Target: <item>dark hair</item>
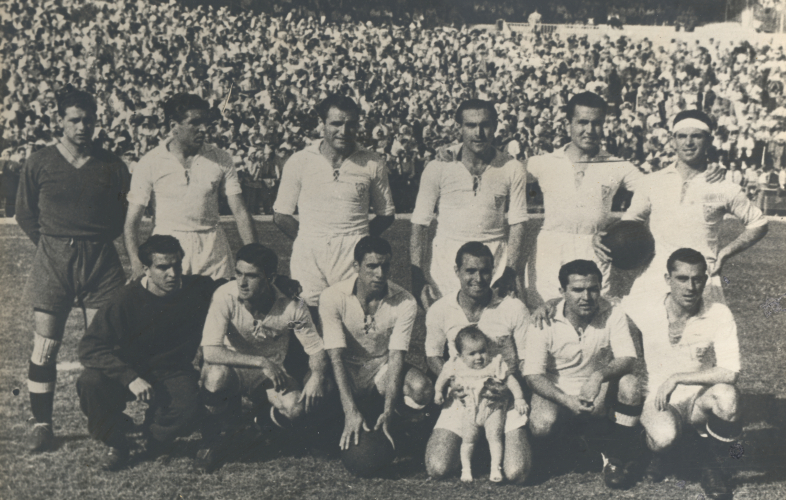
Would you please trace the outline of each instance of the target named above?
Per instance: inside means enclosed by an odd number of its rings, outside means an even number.
[[[482,340],[488,347],[489,338],[475,325],[470,325],[461,329],[456,336],[454,342],[458,354],[463,354],[464,345],[467,340]]]
[[[587,276],[594,275],[598,277],[599,283],[602,283],[603,276],[596,263],[592,261],[579,259],[567,263],[562,266],[559,271],[559,281],[563,290],[566,290],[569,282],[569,276],[574,275]]]
[[[491,259],[493,267],[494,260],[494,256],[489,247],[480,242],[472,241],[467,243],[466,243],[460,247],[457,253],[455,263],[456,263],[456,267],[460,269],[462,267],[464,255],[469,255],[480,258],[487,257]]]
[[[164,103],[162,107],[165,115],[165,119],[168,124],[172,120],[180,123],[185,119],[189,110],[199,110],[208,111],[210,107],[209,103],[198,96],[194,94],[182,93],[178,93]]]
[[[708,268],[705,257],[699,252],[690,248],[680,248],[670,255],[667,261],[667,271],[671,274],[676,268],[676,262],[682,262],[691,265],[701,265],[705,274]]]
[[[566,105],[566,114],[568,121],[571,121],[575,112],[575,108],[578,106],[582,106],[601,110],[605,116],[606,112],[607,114],[608,104],[600,95],[588,91],[573,96]]]
[[[236,255],[236,261],[243,261],[248,263],[263,271],[265,275],[268,279],[277,274],[278,262],[278,258],[275,252],[271,249],[258,243],[252,243],[244,246],[239,249]]]
[[[178,254],[182,260],[184,252],[178,240],[174,237],[170,235],[151,235],[138,249],[138,256],[141,262],[146,266],[151,266],[153,261],[153,254],[161,254],[165,255]]]
[[[361,113],[361,110],[354,100],[346,96],[338,94],[331,94],[323,100],[317,105],[316,109],[318,116],[323,122],[326,121],[330,108],[336,108],[341,111],[348,112],[354,112],[359,117]]]
[[[64,117],[68,108],[72,107],[76,107],[86,112],[95,118],[97,114],[97,105],[93,96],[85,91],[77,90],[73,90],[66,93],[58,100],[58,113],[60,117]]]
[[[498,119],[498,114],[493,103],[490,101],[478,99],[468,99],[461,103],[455,113],[455,121],[459,124],[463,124],[463,112],[467,110],[488,110],[491,115],[493,123],[496,123]]]
[[[704,123],[709,127],[710,131],[714,130],[714,125],[712,121],[709,116],[701,111],[693,109],[694,110],[688,110],[682,111],[675,116],[672,122],[672,128],[679,122],[685,119],[690,119],[690,118],[698,120]]]
[[[354,260],[360,265],[367,254],[374,253],[381,255],[392,255],[392,249],[390,243],[386,240],[380,237],[374,236],[364,236],[356,245],[354,251]]]

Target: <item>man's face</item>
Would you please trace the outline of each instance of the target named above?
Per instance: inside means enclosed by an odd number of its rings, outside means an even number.
[[[238,287],[239,297],[242,300],[249,300],[260,297],[268,293],[271,287],[270,283],[264,271],[253,264],[240,260],[236,262],[235,271],[236,282]]]
[[[380,254],[371,252],[365,255],[362,262],[354,262],[354,266],[355,270],[358,274],[358,281],[370,290],[376,292],[381,292],[385,290],[390,272],[391,254]]]
[[[686,310],[694,308],[698,303],[702,296],[708,277],[705,270],[701,264],[692,264],[676,261],[674,270],[664,276],[670,288],[672,300],[678,305]]]
[[[486,109],[470,109],[462,111],[461,133],[463,145],[475,154],[482,154],[486,149],[490,147],[493,139],[497,124],[492,118],[491,112]]]
[[[592,153],[598,150],[603,134],[603,125],[605,121],[605,114],[602,109],[583,106],[576,106],[571,120],[569,126],[569,131],[572,142],[583,152]]]
[[[149,290],[156,295],[161,296],[165,296],[177,291],[180,287],[182,275],[182,255],[178,254],[162,254],[154,253],[152,256],[152,262],[150,266],[145,266],[144,270],[147,277]]]
[[[92,140],[96,122],[96,116],[76,106],[72,106],[66,109],[64,118],[62,117],[61,122],[63,129],[63,134],[66,139],[77,146],[84,146],[90,144]]]
[[[356,137],[359,127],[359,116],[354,112],[343,111],[337,108],[333,107],[329,109],[326,119],[322,124],[324,131],[325,142],[334,150],[340,153],[345,154],[353,152],[356,146]]]
[[[674,136],[676,151],[679,158],[684,164],[691,165],[702,164],[706,159],[706,152],[712,141],[709,134],[701,129],[693,128],[686,128],[677,131]]]
[[[459,279],[461,286],[461,290],[466,296],[477,299],[483,298],[489,292],[493,273],[493,260],[489,257],[478,257],[467,254],[462,255],[462,265],[456,269],[456,273]]]
[[[581,318],[589,318],[597,312],[599,307],[599,303],[601,283],[597,275],[593,275],[584,276],[576,274],[569,276],[566,288],[561,291],[565,301],[565,310]]]
[[[195,150],[200,148],[205,142],[209,125],[209,114],[207,110],[188,110],[184,119],[180,122],[172,121],[172,134],[175,140],[177,140],[184,149],[188,149]]]
[[[462,347],[462,353],[458,356],[461,358],[465,365],[473,369],[483,369],[488,363],[488,351],[486,342],[481,339],[468,338],[464,341]]]

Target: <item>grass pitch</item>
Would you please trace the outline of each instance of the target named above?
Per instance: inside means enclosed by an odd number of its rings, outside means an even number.
[[[279,439],[254,441],[244,434],[236,440],[237,458],[210,475],[199,475],[191,469],[199,435],[179,440],[176,454],[168,464],[132,461],[127,468],[115,473],[98,472],[95,467],[103,448],[87,436],[86,420],[79,409],[74,383],[80,371],[75,348],[82,331],[81,316],[74,310],[69,320],[60,356],[55,408],[56,450],[33,456],[22,447],[30,413],[26,385],[27,363],[32,346],[32,312],[19,298],[31,265],[34,247],[16,225],[0,225],[0,274],[3,278],[0,294],[0,406],[0,499],[234,499],[254,498],[273,499],[302,498],[326,499],[421,498],[450,500],[495,498],[624,498],[691,499],[702,498],[695,461],[677,459],[679,472],[666,482],[656,485],[641,483],[627,492],[613,492],[603,487],[599,464],[592,472],[564,472],[533,485],[522,487],[489,483],[484,476],[467,486],[454,479],[439,482],[428,480],[423,465],[424,437],[400,444],[401,453],[395,463],[379,479],[358,479],[347,473],[336,456],[338,436],[313,447],[297,436],[284,443]],[[738,323],[743,365],[740,381],[745,415],[744,455],[735,474],[735,498],[786,499],[786,363],[784,359],[786,312],[762,307],[766,301],[786,295],[786,271],[784,267],[786,225],[772,221],[769,234],[760,244],[729,262],[724,270],[726,297]],[[408,257],[409,221],[400,220],[384,235],[394,246],[393,280],[409,287]],[[256,222],[263,242],[275,249],[280,257],[280,272],[288,271],[291,243],[269,222]],[[742,230],[736,222],[725,223],[724,242]],[[133,402],[126,411],[140,424],[144,407]],[[225,224],[234,249],[240,245],[233,223]],[[129,266],[122,244],[118,244],[125,265]],[[564,453],[566,464],[577,454]],[[534,234],[541,221],[531,221]],[[786,308],[786,296],[780,306]]]

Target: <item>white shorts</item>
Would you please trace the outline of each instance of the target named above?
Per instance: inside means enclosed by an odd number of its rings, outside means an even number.
[[[696,400],[704,394],[710,386],[698,385],[686,385],[680,384],[671,394],[669,398],[669,405],[677,410],[683,421],[690,424],[693,410]],[[654,405],[655,396],[657,393],[658,388],[650,391],[645,401],[645,405]]]
[[[351,277],[354,273],[353,266],[355,245],[367,234],[363,233],[314,238],[298,236],[294,242],[291,255],[290,268],[291,278],[299,282],[303,290],[301,296],[309,306],[317,306],[321,292],[326,288]]]
[[[665,252],[662,254],[656,254],[647,269],[636,279],[631,288],[630,294],[630,298],[662,296],[669,292],[669,287],[664,277],[667,273],[667,262],[669,256]],[[703,297],[706,303],[719,303],[726,304],[720,276],[716,275],[709,278],[705,287]]]
[[[582,259],[595,262],[603,275],[602,294],[606,295],[609,290],[609,280],[611,269],[611,264],[600,262],[596,256],[592,245],[593,235],[577,234],[542,230],[538,236],[535,265],[535,276],[536,290],[544,302],[549,300],[560,297],[559,269],[565,264],[574,260]]]
[[[435,237],[432,244],[432,252],[429,273],[439,289],[441,296],[447,296],[458,292],[460,288],[460,283],[455,271],[455,261],[458,251],[466,242],[439,237]],[[506,238],[483,242],[491,251],[494,257],[494,270],[492,284],[503,275],[507,262],[507,243]]]
[[[231,278],[234,274],[234,260],[228,240],[220,224],[212,231],[172,231],[154,227],[153,234],[171,235],[177,239],[184,251],[184,257],[182,263],[182,271],[184,275],[199,275],[208,276],[214,279]]]
[[[289,410],[294,401],[299,400],[300,385],[294,378],[285,371],[282,365],[278,366],[285,372],[287,381],[284,389],[277,391],[272,388],[272,381],[266,391],[266,396],[271,405],[285,412]],[[230,367],[237,377],[239,382],[241,395],[248,397],[252,396],[259,386],[269,380],[261,368],[241,367]]]
[[[454,399],[448,402],[443,408],[434,429],[446,429],[462,437],[466,418],[474,418],[474,412],[469,413],[464,405],[459,401]],[[525,426],[528,421],[528,416],[519,414],[515,407],[507,411],[505,422],[505,433],[512,431]]]
[[[381,357],[359,366],[345,363],[344,366],[350,381],[352,387],[352,391],[355,396],[362,397],[368,396],[375,388],[379,394],[384,394],[386,385],[386,377],[388,369],[387,357]]]

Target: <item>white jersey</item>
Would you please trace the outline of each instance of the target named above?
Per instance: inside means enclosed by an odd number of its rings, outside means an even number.
[[[757,207],[752,204],[739,186],[730,181],[709,183],[703,173],[684,181],[674,165],[647,176],[640,182],[630,207],[622,218],[626,220],[649,221],[649,227],[655,241],[655,251],[663,262],[663,268],[655,270],[662,275],[666,272],[665,261],[678,248],[691,248],[702,253],[710,266],[714,264],[720,247],[719,238],[721,224],[725,215],[730,214],[740,219],[747,229],[766,225],[767,221]]]
[[[489,355],[505,354],[502,350],[502,341],[507,338],[512,338],[516,348],[516,354],[520,360],[524,359],[525,334],[530,320],[529,312],[526,307],[518,298],[506,297],[502,299],[492,299],[491,303],[482,311],[479,321],[475,323],[470,322],[458,302],[458,293],[439,298],[429,309],[426,315],[426,329],[425,352],[427,357],[441,357],[444,353],[445,344],[447,343],[450,357],[456,357],[458,353],[455,346],[455,339],[458,333],[462,328],[475,324],[491,341]]]
[[[526,171],[523,165],[508,154],[497,151],[495,157],[480,176],[473,176],[460,160],[461,144],[449,148],[457,161],[444,162],[435,160],[429,163],[422,174],[415,207],[411,220],[413,224],[428,226],[436,216],[438,224],[436,237],[464,242],[473,241],[490,241],[505,237],[505,213],[507,209],[507,224],[514,225],[528,220],[526,197]]]
[[[231,156],[226,152],[212,145],[204,144],[192,161],[190,168],[186,169],[168,149],[171,138],[143,156],[135,168],[128,195],[128,202],[146,207],[151,200],[154,202],[155,225],[159,233],[171,231],[205,231],[214,229],[219,223],[218,196],[220,192],[227,196],[233,196],[242,192]]]
[[[367,316],[354,292],[357,275],[323,290],[319,302],[319,312],[323,327],[324,348],[329,349],[345,348],[342,360],[348,364],[357,367],[386,358],[390,350],[408,351],[417,310],[417,304],[413,296],[401,286],[389,281],[387,294],[380,303],[375,313]]]
[[[619,307],[614,307],[604,299],[600,299],[600,309],[581,334],[576,329],[564,315],[564,300],[557,305],[557,312],[550,325],[544,325],[542,331],[533,325],[528,331],[522,375],[545,375],[559,388],[567,394],[577,396],[580,392],[583,385],[593,373],[601,369],[614,359],[626,357],[636,357],[635,347],[630,333],[625,315]]]
[[[682,336],[676,344],[672,345],[669,338],[669,323],[665,303],[668,295],[656,295],[647,299],[628,297],[623,300],[622,306],[629,317],[642,333],[644,357],[648,373],[648,386],[650,394],[655,393],[662,384],[672,375],[679,372],[696,372],[715,367],[721,367],[736,373],[741,367],[736,323],[730,309],[724,304],[703,301],[698,314],[687,321]]]
[[[285,164],[274,208],[275,213],[294,215],[297,208],[299,214],[300,234],[310,238],[363,233],[368,233],[368,219],[370,207],[378,217],[394,215],[395,210],[383,160],[376,153],[360,148],[347,158],[338,170],[334,170],[327,159],[320,152],[321,141],[294,154]]]
[[[230,281],[217,289],[213,295],[204,326],[201,346],[223,346],[240,353],[264,357],[278,365],[282,365],[286,356],[291,331],[293,331],[309,356],[316,354],[323,350],[323,343],[314,326],[308,308],[302,303],[289,299],[276,289],[276,300],[271,309],[263,319],[257,321],[239,300],[237,282]]]
[[[603,151],[589,163],[574,164],[565,153],[569,144],[550,154],[529,158],[527,162],[527,171],[537,180],[544,197],[545,217],[542,230],[578,234],[593,234],[604,229],[612,222],[611,213],[612,200],[620,185],[633,192],[636,182],[644,176],[635,166],[612,156]]]

